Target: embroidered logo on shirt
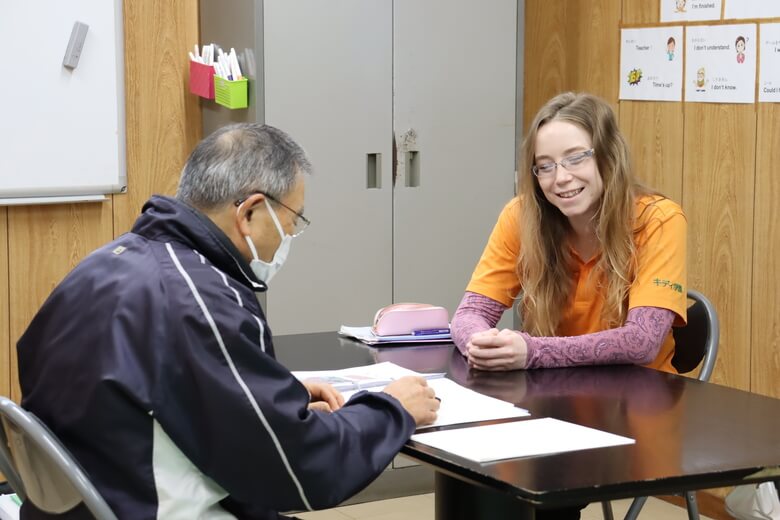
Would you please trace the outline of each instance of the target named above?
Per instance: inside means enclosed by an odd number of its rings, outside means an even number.
[[[112,252],[113,254],[118,255],[122,254],[127,248],[123,246],[119,246],[112,250]]]
[[[665,280],[656,278],[652,281],[656,286],[663,287],[667,287],[670,289],[679,293],[683,293],[683,287],[680,283],[672,282],[669,280]]]

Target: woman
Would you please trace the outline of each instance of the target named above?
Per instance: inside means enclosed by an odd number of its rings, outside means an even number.
[[[738,36],[735,42],[735,46],[737,53],[737,62],[741,64],[744,63],[745,59],[746,39],[742,36]]]
[[[638,183],[631,172],[628,149],[610,105],[593,95],[566,93],[554,97],[537,113],[522,146],[518,197],[505,205],[452,321],[453,339],[472,367],[485,370],[500,370],[606,364],[641,364],[673,373],[674,344],[670,327],[686,323],[686,219],[678,205]],[[492,328],[517,297],[523,331],[501,330]]]

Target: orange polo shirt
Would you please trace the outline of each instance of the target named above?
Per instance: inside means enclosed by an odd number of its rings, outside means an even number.
[[[637,252],[637,265],[636,278],[628,293],[628,308],[649,306],[669,309],[676,314],[673,326],[684,326],[687,320],[686,218],[679,206],[671,200],[656,196],[643,196],[636,200],[636,229],[642,229],[634,235]],[[500,215],[466,290],[486,296],[510,308],[523,286],[516,269],[517,260],[522,247],[519,232],[520,199],[516,197],[505,206]],[[557,332],[559,336],[576,336],[605,330],[606,326],[600,320],[605,297],[597,288],[596,277],[588,279],[599,257],[584,261],[574,253],[575,288],[567,303]],[[669,372],[677,372],[670,363],[674,352],[674,341],[670,331],[663,344],[656,359],[647,366]]]

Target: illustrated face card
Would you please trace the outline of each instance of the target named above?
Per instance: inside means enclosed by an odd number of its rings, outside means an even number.
[[[736,25],[702,26],[689,26],[686,30],[685,101],[694,102],[739,103],[753,103],[755,99],[755,84],[758,43],[756,37],[756,24],[740,24]]]

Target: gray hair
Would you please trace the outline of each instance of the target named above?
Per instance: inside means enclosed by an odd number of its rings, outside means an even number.
[[[295,185],[297,175],[312,172],[311,164],[304,151],[288,134],[271,126],[254,123],[239,123],[222,127],[201,141],[192,152],[183,169],[176,195],[176,199],[203,210],[213,209],[246,197],[254,193],[261,191],[277,199],[283,198]]]

